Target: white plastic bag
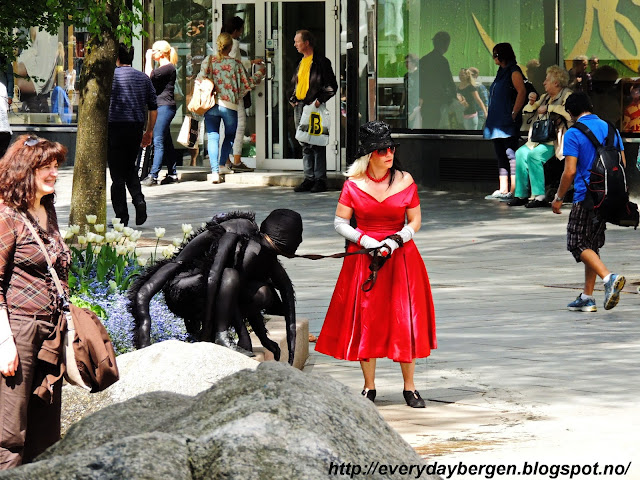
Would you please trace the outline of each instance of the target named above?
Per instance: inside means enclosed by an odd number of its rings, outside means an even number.
[[[324,103],[317,107],[313,103],[308,105],[304,106],[295,138],[300,142],[318,146],[326,146],[329,142],[330,120],[329,111]]]

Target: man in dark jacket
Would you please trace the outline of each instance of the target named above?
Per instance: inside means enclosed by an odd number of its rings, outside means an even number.
[[[297,130],[304,106],[313,103],[318,107],[334,96],[338,88],[337,81],[330,62],[326,57],[314,52],[314,38],[308,30],[298,30],[294,38],[294,46],[303,56],[292,79],[293,90],[288,102],[294,107],[294,119]],[[304,181],[293,190],[297,192],[322,192],[327,190],[326,179],[326,147],[311,145],[300,141],[303,151]]]
[[[111,179],[111,200],[116,217],[120,218],[123,224],[127,226],[129,219],[125,186],[129,190],[136,213],[136,225],[144,224],[147,218],[146,205],[136,166],[136,159],[140,146],[144,147],[150,145],[157,114],[157,100],[155,90],[148,75],[131,67],[134,49],[120,43],[112,86],[108,124],[108,162]],[[143,129],[146,121],[146,130]]]

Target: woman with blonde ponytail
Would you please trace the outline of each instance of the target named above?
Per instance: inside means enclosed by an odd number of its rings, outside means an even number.
[[[167,175],[160,184],[178,183],[176,164],[176,152],[171,138],[170,129],[171,122],[176,114],[176,103],[174,97],[174,91],[176,79],[176,65],[178,61],[177,51],[168,42],[161,40],[155,42],[146,53],[145,73],[150,77],[156,91],[158,108],[157,118],[153,132],[154,157],[152,166],[149,175],[141,181],[142,185],[148,186],[157,185],[159,173],[164,163],[167,167]],[[153,61],[159,64],[158,68],[153,69]]]
[[[245,94],[257,86],[264,76],[265,70],[263,66],[254,76],[249,76],[240,61],[230,56],[233,44],[233,37],[227,32],[221,34],[216,38],[217,54],[206,57],[201,65],[201,70],[198,76],[198,80],[206,78],[214,83],[216,91],[216,104],[204,114],[208,143],[208,151],[214,185],[221,182],[220,174],[232,173],[226,163],[232,150],[238,121],[238,106]],[[221,121],[224,125],[225,137],[220,149],[220,129]]]

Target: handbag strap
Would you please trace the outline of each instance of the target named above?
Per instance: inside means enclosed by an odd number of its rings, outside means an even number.
[[[58,292],[59,297],[66,302],[66,296],[57,273],[53,267],[50,257],[42,240],[40,236],[37,232],[34,226],[28,218],[23,212],[19,212],[25,224],[29,229],[39,246],[44,256],[48,266],[48,270],[52,278]]]

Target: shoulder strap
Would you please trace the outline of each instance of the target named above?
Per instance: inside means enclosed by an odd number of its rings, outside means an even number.
[[[589,139],[596,149],[602,145],[597,139],[591,130],[584,124],[580,122],[575,122],[573,126],[570,128],[575,128],[582,132],[585,136]]]
[[[608,131],[607,136],[605,140],[604,145],[611,146],[615,146],[615,132],[616,130],[614,126],[608,121],[606,121],[606,122],[608,126]]]
[[[53,267],[50,257],[40,236],[33,225],[26,216],[23,212],[19,212],[25,224],[29,229],[39,246],[46,260],[48,266],[48,270],[52,277],[54,283],[58,292],[59,298],[65,298],[65,294],[58,276],[57,273]]]

